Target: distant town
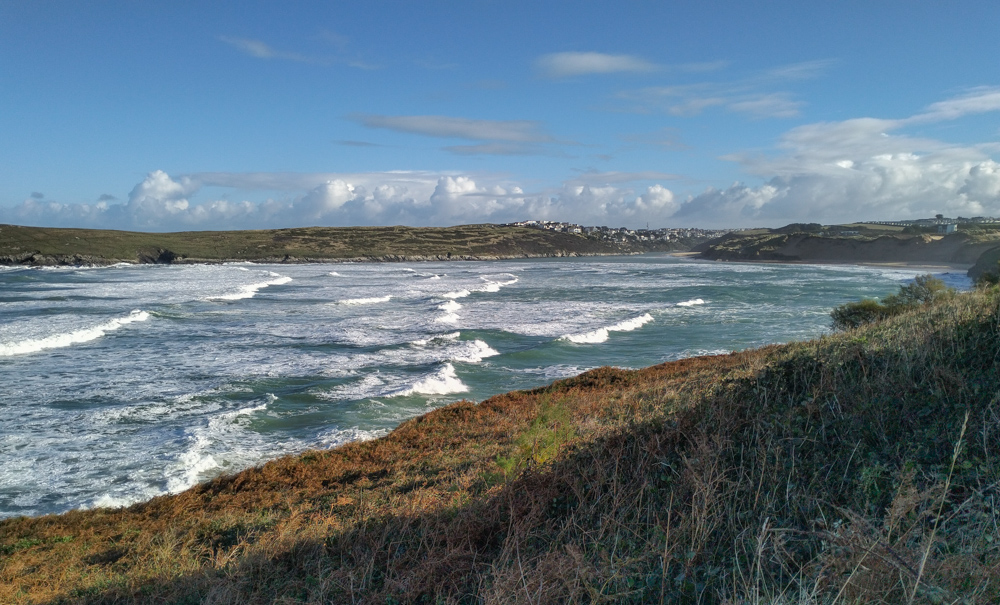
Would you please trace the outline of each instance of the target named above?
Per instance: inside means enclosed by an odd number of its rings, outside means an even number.
[[[529,220],[504,224],[508,226],[525,227],[568,233],[582,234],[600,239],[622,243],[637,242],[669,242],[685,240],[694,238],[709,239],[742,229],[663,228],[657,229],[633,229],[602,226],[583,226],[578,224],[563,222]]]
[[[658,242],[676,242],[693,239],[709,239],[722,236],[728,233],[752,230],[747,228],[719,229],[684,228],[634,229],[603,226],[587,226],[566,222],[539,220],[527,220],[505,224],[505,226],[526,227],[559,232],[581,234],[619,243]],[[893,221],[864,221],[851,225],[875,225],[895,227],[909,227],[923,230],[934,229],[939,233],[954,233],[959,225],[1000,225],[1000,218],[979,216],[970,218],[962,217],[951,218],[938,214],[933,218]],[[808,231],[810,226],[818,232],[827,228],[815,223],[808,225],[799,225]],[[860,231],[850,229],[834,232],[838,235],[858,235]]]

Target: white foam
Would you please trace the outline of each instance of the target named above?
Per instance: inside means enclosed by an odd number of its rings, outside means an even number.
[[[266,409],[268,404],[278,400],[275,395],[267,393],[267,403],[255,406],[243,408],[219,414],[208,421],[208,426],[202,429],[196,429],[192,446],[180,456],[176,464],[168,471],[167,482],[167,492],[173,494],[183,491],[197,484],[208,472],[223,466],[210,451],[220,437],[234,437],[233,433],[240,433],[241,429],[235,421],[240,417],[249,415]]]
[[[338,301],[340,304],[347,305],[365,305],[389,302],[392,297],[387,295],[382,297],[371,297],[363,298],[345,299]]]
[[[173,494],[178,493],[191,487],[197,483],[203,473],[220,466],[213,456],[205,451],[212,445],[206,435],[198,435],[193,446],[182,454],[178,461],[179,475],[168,477],[167,484],[167,492]]]
[[[462,332],[453,332],[451,333],[443,334],[434,336],[428,339],[419,339],[414,341],[410,344],[417,346],[426,346],[431,342],[435,340],[457,340],[460,336]]]
[[[565,335],[560,339],[565,340],[578,344],[596,344],[604,342],[608,340],[610,332],[632,331],[653,320],[653,318],[648,312],[641,316],[625,320],[610,326],[605,327],[581,334],[571,334]]]
[[[452,357],[452,360],[461,362],[472,363],[480,363],[484,358],[499,355],[500,353],[481,340],[478,339],[469,343],[459,352]]]
[[[281,285],[292,281],[292,277],[282,276],[273,272],[267,272],[276,278],[265,282],[261,282],[240,287],[238,291],[232,293],[216,296],[208,297],[208,300],[237,300],[251,298],[261,289],[274,285]]]
[[[435,318],[435,322],[442,323],[456,324],[460,321],[460,316],[454,313],[447,313],[439,317]]]
[[[108,332],[116,330],[125,325],[135,322],[146,321],[150,316],[147,312],[140,310],[133,310],[128,316],[114,319],[100,325],[67,333],[59,334],[40,339],[33,339],[10,343],[0,343],[0,357],[32,353],[47,349],[67,347],[76,344],[91,341],[103,336]]]
[[[444,298],[454,299],[467,297],[471,294],[470,290],[464,289],[456,291],[448,292],[441,295]]]
[[[90,505],[84,505],[79,508],[86,510],[96,508],[123,508],[149,498],[144,495],[133,495],[121,497],[108,494],[103,494],[92,502]]]
[[[704,300],[699,298],[700,299],[694,299],[682,302],[676,303],[676,306],[681,307],[687,307],[706,304]]]
[[[335,271],[333,271],[328,273],[328,276],[341,277],[341,274]]]
[[[453,300],[449,300],[443,304],[438,306],[438,309],[448,312],[454,312],[461,309],[462,305]]]
[[[319,436],[318,443],[321,447],[332,448],[351,442],[371,440],[388,434],[389,430],[365,430],[356,427],[348,429],[335,429],[325,434]]]
[[[394,393],[389,396],[407,396],[416,394],[427,395],[443,395],[469,391],[468,387],[458,378],[454,366],[450,363],[445,363],[443,367],[433,374],[429,375],[418,381],[408,388]]]

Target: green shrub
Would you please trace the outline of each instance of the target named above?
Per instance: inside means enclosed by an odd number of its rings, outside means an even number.
[[[851,329],[889,317],[889,311],[886,306],[873,299],[865,299],[857,302],[850,302],[835,308],[831,313],[833,321],[833,329],[841,331]]]
[[[833,309],[831,313],[833,329],[840,331],[853,329],[866,324],[873,323],[943,298],[955,295],[955,290],[947,286],[939,279],[928,274],[914,278],[914,282],[901,287],[896,294],[888,296],[881,302],[873,299],[868,299],[844,304]]]

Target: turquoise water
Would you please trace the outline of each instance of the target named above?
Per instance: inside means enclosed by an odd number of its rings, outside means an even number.
[[[636,368],[689,356],[722,353],[766,344],[811,338],[828,331],[830,308],[849,300],[892,293],[920,271],[846,266],[708,263],[663,256],[397,264],[140,266],[0,270],[0,517],[60,512],[79,507],[118,506],[181,490],[222,473],[236,471],[277,456],[385,434],[403,420],[464,397],[478,401],[503,391],[537,386],[602,365]],[[966,285],[964,274],[942,276],[956,286]]]

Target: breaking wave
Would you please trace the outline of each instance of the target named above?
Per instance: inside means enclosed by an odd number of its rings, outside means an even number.
[[[242,286],[235,292],[216,296],[208,297],[208,300],[237,300],[251,298],[260,290],[269,286],[285,284],[293,280],[292,278],[274,273],[270,273],[276,277],[268,281]]]
[[[610,332],[616,332],[631,331],[636,329],[653,320],[653,318],[648,312],[641,316],[625,320],[611,326],[603,327],[586,333],[565,335],[560,338],[577,344],[595,344],[604,342],[608,340]]]
[[[395,392],[390,396],[406,396],[418,394],[423,395],[445,395],[455,393],[466,392],[470,389],[457,376],[454,366],[450,363],[445,363],[441,369],[434,373],[427,376],[405,389]]]
[[[42,339],[33,339],[10,343],[0,343],[0,357],[32,353],[47,349],[67,347],[76,344],[91,341],[103,336],[108,332],[116,330],[129,323],[146,321],[150,316],[147,312],[140,310],[134,310],[128,316],[114,319],[100,325],[67,333],[53,335]]]
[[[704,300],[699,298],[700,299],[694,299],[682,302],[676,303],[676,306],[681,307],[687,307],[706,304]]]

